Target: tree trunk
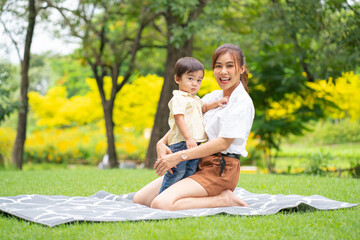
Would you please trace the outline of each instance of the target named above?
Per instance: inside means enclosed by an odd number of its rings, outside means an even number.
[[[13,150],[12,159],[13,163],[20,169],[22,169],[24,147],[26,136],[27,115],[28,111],[28,98],[27,94],[28,92],[29,78],[28,74],[30,61],[30,52],[33,35],[34,30],[35,26],[36,17],[35,0],[29,0],[29,11],[27,32],[26,35],[23,60],[21,62],[21,92],[19,105],[18,116],[17,133]]]
[[[156,160],[157,156],[156,148],[156,144],[166,133],[169,129],[168,122],[169,112],[168,103],[172,97],[172,91],[178,88],[174,80],[174,66],[177,60],[181,57],[188,56],[192,56],[193,37],[185,41],[184,45],[177,50],[169,41],[171,34],[169,29],[167,51],[167,57],[165,67],[164,78],[164,82],[161,93],[160,99],[158,105],[154,123],[145,161],[145,166],[148,168],[152,168]],[[169,17],[167,19],[168,30],[173,23],[174,25],[175,18]]]
[[[107,142],[108,146],[107,151],[109,158],[109,163],[111,168],[113,168],[117,167],[118,163],[117,162],[115,145],[114,132],[113,112],[113,110],[114,102],[110,100],[106,102],[106,103],[103,107],[104,111],[105,121],[106,132],[107,138]]]

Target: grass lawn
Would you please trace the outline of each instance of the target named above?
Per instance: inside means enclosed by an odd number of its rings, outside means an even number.
[[[280,213],[275,215],[250,217],[222,215],[196,218],[174,219],[154,221],[98,223],[78,223],[62,225],[52,228],[24,221],[4,214],[0,214],[0,239],[157,239],[359,239],[360,233],[360,206],[350,209],[327,211]],[[102,190],[117,194],[132,192],[137,190],[156,177],[154,170],[137,170],[59,169],[58,170],[14,171],[0,171],[0,196],[12,196],[22,194],[35,194],[81,196],[88,196]],[[344,178],[332,178],[309,176],[292,176],[257,174],[240,174],[239,185],[251,192],[277,194],[321,195],[336,200],[354,203],[360,203],[360,183],[358,179]]]

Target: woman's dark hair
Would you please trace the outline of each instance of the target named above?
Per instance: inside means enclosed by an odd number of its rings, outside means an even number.
[[[237,46],[232,44],[223,44],[217,48],[212,57],[212,67],[214,70],[216,61],[220,55],[222,55],[226,53],[229,53],[233,58],[235,63],[235,67],[238,71],[241,66],[245,65],[246,68],[246,64],[246,63],[244,54],[240,47]],[[248,79],[248,74],[246,69],[245,69],[244,73],[240,75],[240,80],[242,83],[246,91],[248,92],[248,85],[247,87]]]
[[[201,62],[194,58],[190,57],[185,57],[178,59],[178,60],[175,65],[174,69],[174,73],[177,77],[181,78],[181,76],[185,73],[194,72],[200,70],[204,73],[204,68]]]

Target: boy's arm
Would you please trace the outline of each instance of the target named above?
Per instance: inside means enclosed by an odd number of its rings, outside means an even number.
[[[180,132],[185,139],[186,141],[187,148],[189,148],[196,147],[197,145],[196,141],[194,140],[189,131],[185,121],[184,119],[184,115],[182,114],[178,114],[174,115],[175,122],[178,127]]]
[[[228,103],[229,97],[223,97],[222,99],[209,103],[207,103],[203,104],[202,109],[202,113],[206,113],[208,111],[212,109],[214,109],[218,107],[223,107]]]

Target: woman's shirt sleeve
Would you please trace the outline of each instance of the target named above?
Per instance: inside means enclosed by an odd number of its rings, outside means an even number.
[[[254,109],[252,101],[247,101],[240,104],[234,104],[230,106],[226,106],[220,117],[219,122],[219,132],[218,137],[229,138],[241,139],[245,140],[248,136],[253,122],[254,114]]]

